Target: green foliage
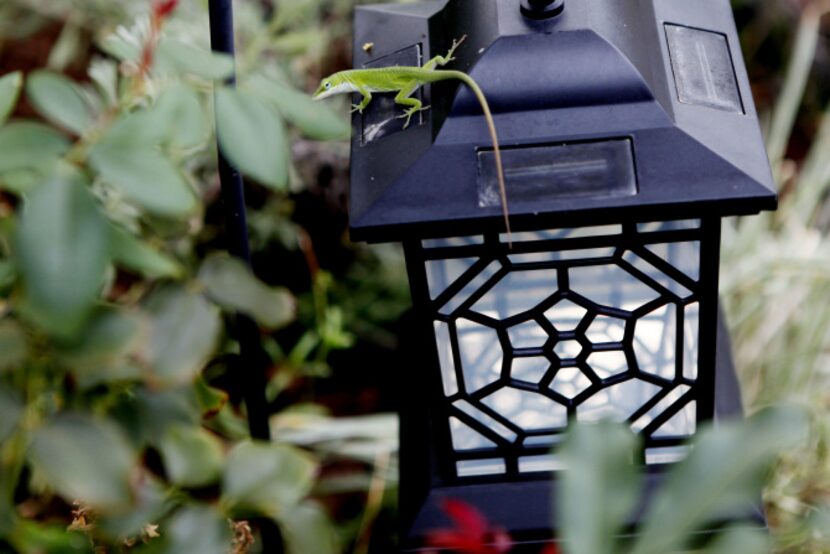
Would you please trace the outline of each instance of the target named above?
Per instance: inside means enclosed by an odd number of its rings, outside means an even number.
[[[231,539],[231,531],[226,520],[218,510],[204,506],[186,507],[175,515],[170,522],[169,531],[166,535],[160,548],[151,548],[150,553],[155,551],[165,554],[227,554],[227,546]]]
[[[69,79],[61,75],[46,71],[35,71],[28,76],[26,86],[28,98],[41,115],[53,123],[78,135],[82,135],[90,126],[93,121],[93,117],[76,85]]]
[[[0,321],[0,374],[18,367],[24,363],[27,355],[26,340],[25,335],[21,329],[16,323],[9,321]]]
[[[825,306],[830,290],[828,223],[828,191],[830,187],[830,112],[827,107],[826,58],[827,39],[822,33],[822,19],[828,7],[827,2],[813,0],[796,6],[781,2],[739,3],[754,13],[754,21],[743,30],[742,41],[746,48],[765,53],[767,67],[755,69],[759,75],[779,68],[781,74],[770,94],[775,102],[760,102],[761,120],[767,122],[765,139],[780,193],[779,211],[750,219],[729,221],[725,226],[721,289],[733,335],[736,363],[739,368],[746,401],[751,410],[791,399],[810,406],[811,430],[807,441],[783,458],[765,492],[767,512],[779,552],[793,553],[827,552],[830,546],[826,522],[820,520],[830,505],[830,436],[827,393],[830,376],[827,353],[830,349],[830,313]]]
[[[127,200],[152,214],[174,218],[189,216],[197,208],[197,200],[193,192],[178,168],[152,145],[116,141],[106,135],[103,140],[94,147],[89,158],[91,166],[99,173],[101,178],[109,184]],[[147,122],[152,125],[152,119]]]
[[[17,102],[20,91],[23,83],[22,74],[18,71],[7,74],[0,79],[0,126],[5,122]]]
[[[317,464],[310,456],[289,445],[251,442],[244,442],[235,446],[229,454],[223,478],[223,501],[232,512],[244,514],[255,513],[263,513],[279,519],[281,515],[290,512],[310,492],[317,469]]]
[[[205,486],[216,481],[221,473],[224,461],[224,455],[221,442],[213,435],[204,429],[181,425],[176,425],[169,428],[160,440],[159,447],[167,473],[173,483],[185,487],[196,487]]]
[[[88,505],[107,510],[124,510],[131,502],[131,492],[129,486],[129,477],[137,462],[137,455],[119,429],[112,423],[95,420],[85,415],[62,413],[39,427],[32,435],[29,457],[35,469],[42,474],[43,479],[55,490],[68,498],[81,499]]]
[[[281,527],[290,551],[296,553],[335,554],[342,551],[339,546],[337,538],[333,532],[332,526],[323,508],[315,503],[309,501],[300,504],[280,517]]]
[[[642,489],[641,479],[633,462],[639,448],[630,430],[621,424],[578,425],[569,434],[562,451],[563,460],[567,465],[557,508],[566,550],[570,554],[586,553],[601,554],[658,554],[689,551],[701,530],[715,529],[719,522],[748,515],[759,500],[764,481],[777,458],[805,441],[808,428],[804,412],[794,408],[775,408],[760,412],[744,422],[723,423],[700,431],[687,457],[670,470],[642,517],[643,521],[634,538],[629,541],[618,539],[631,519]],[[709,552],[770,552],[764,529],[738,526],[717,534],[704,551]]]
[[[199,271],[198,278],[205,285],[207,295],[224,308],[249,315],[265,327],[272,329],[283,327],[294,319],[295,311],[295,301],[288,291],[282,288],[269,288],[255,278],[248,267],[238,260],[226,255],[216,255],[205,259]]]
[[[151,371],[153,381],[164,385],[191,383],[201,371],[215,349],[221,328],[221,322],[217,308],[206,300],[202,295],[176,287],[168,287],[154,292],[147,302],[146,309],[152,321],[152,331],[148,341],[145,355]]]
[[[168,38],[161,41],[158,48],[159,70],[163,73],[167,71],[173,74],[189,74],[211,80],[223,80],[232,74],[234,64],[230,56],[196,47],[184,41]]]
[[[42,526],[31,522],[25,521],[20,523],[13,533],[9,538],[11,543],[20,552],[44,552],[50,554],[56,553],[75,554],[92,554],[92,549],[87,538],[79,532],[67,532],[64,526],[54,525]]]
[[[0,178],[4,188],[9,188],[8,176],[10,171],[28,170],[39,173],[47,173],[51,171],[59,158],[68,150],[70,143],[60,132],[41,124],[27,121],[20,121],[7,124],[0,128]]]
[[[73,338],[83,329],[99,295],[108,262],[109,244],[109,229],[92,195],[82,179],[72,176],[52,175],[25,199],[16,232],[15,251],[18,266],[24,283],[24,297],[21,306],[25,314],[47,331],[61,338]]]
[[[161,279],[165,278],[176,279],[184,276],[184,268],[178,261],[146,242],[141,240],[124,229],[119,227],[114,227],[111,231],[110,254],[114,263],[119,266],[135,272],[148,279]]]
[[[274,104],[286,119],[311,138],[323,140],[329,139],[348,138],[350,131],[349,125],[328,106],[314,101],[307,95],[296,90],[285,84],[261,75],[254,75],[247,81],[246,86],[258,95]]]
[[[276,190],[284,189],[287,184],[288,171],[286,142],[287,138],[283,123],[276,111],[250,93],[228,88],[220,88],[216,96],[217,122],[220,146],[231,162],[247,174],[263,184]]]
[[[234,71],[231,57],[209,52],[206,3],[184,2],[151,33],[147,11],[154,4],[112,0],[66,1],[13,0],[0,3],[0,45],[5,53],[38,46],[42,30],[59,29],[49,53],[38,67],[0,69],[0,551],[79,552],[243,553],[248,550],[233,534],[247,525],[240,518],[270,518],[282,528],[289,553],[338,553],[341,541],[324,505],[311,499],[318,480],[320,457],[296,445],[250,442],[237,383],[250,368],[233,364],[241,346],[230,324],[237,313],[248,314],[258,325],[274,375],[268,386],[272,402],[282,390],[309,386],[310,375],[326,375],[329,352],[353,344],[344,322],[365,305],[345,311],[335,299],[350,295],[317,262],[308,231],[291,221],[293,204],[289,194],[316,185],[314,167],[326,163],[344,172],[344,145],[313,144],[315,156],[293,159],[292,144],[305,139],[342,139],[349,135],[346,114],[315,103],[300,89],[311,60],[307,50],[294,49],[289,58],[275,39],[279,30],[317,28],[324,12],[283,13],[269,20],[255,2],[238,3],[241,69],[239,91],[220,84]],[[216,128],[224,154],[256,183],[250,183],[252,235],[259,237],[254,254],[282,255],[262,279],[243,263],[224,254],[216,156]],[[353,1],[336,1],[326,12],[342,24]],[[374,255],[340,244],[358,264],[379,263]],[[306,282],[295,283],[294,274],[311,273]],[[347,28],[341,24],[331,37],[340,38]]]
[[[4,441],[12,434],[19,423],[23,413],[24,407],[21,400],[16,392],[4,386],[0,388],[0,413],[4,414],[0,422],[0,441]]]
[[[609,422],[602,422],[595,426],[588,426],[570,434],[561,449],[562,460],[569,469],[562,483],[562,499],[559,506],[562,535],[571,554],[587,554],[610,553],[617,534],[632,512],[639,495],[638,469],[634,464],[633,456],[638,442],[630,430]]]

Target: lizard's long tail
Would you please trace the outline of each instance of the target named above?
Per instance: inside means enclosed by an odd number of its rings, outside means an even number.
[[[499,143],[493,119],[488,103],[484,94],[476,82],[465,73],[453,70],[442,70],[439,72],[447,77],[460,80],[470,88],[475,95],[480,104],[485,116],[486,121],[493,146],[502,208],[507,236],[509,245],[512,249],[512,236],[510,226],[506,187],[500,151]]]

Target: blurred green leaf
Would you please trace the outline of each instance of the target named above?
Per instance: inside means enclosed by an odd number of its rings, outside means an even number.
[[[173,279],[182,278],[185,269],[174,259],[156,249],[144,241],[136,237],[121,227],[114,227],[112,237],[111,252],[113,260],[116,264],[133,271],[149,279],[171,278]]]
[[[158,146],[163,140],[169,129],[167,122],[159,121],[153,108],[143,110],[121,113],[106,132],[101,141],[108,147],[127,150],[134,149],[143,149]]]
[[[142,48],[140,42],[132,37],[126,36],[130,33],[122,28],[117,31],[106,36],[100,41],[100,46],[103,51],[120,61],[137,61],[141,53]]]
[[[222,500],[235,514],[256,514],[265,515],[279,519],[287,512],[296,509],[296,505],[310,492],[317,469],[317,464],[310,455],[294,447],[282,444],[254,442],[242,442],[234,447],[229,453],[223,477]]]
[[[289,147],[283,123],[277,111],[252,94],[225,87],[216,90],[216,124],[219,141],[223,153],[241,172],[274,189],[285,189],[288,178],[288,151]]]
[[[88,74],[90,78],[103,100],[106,106],[117,106],[118,102],[118,65],[114,60],[101,57],[94,57],[90,63]]]
[[[207,384],[204,378],[200,377],[196,379],[194,387],[201,411],[202,417],[208,419],[218,414],[228,401],[228,394],[224,391],[218,389]]]
[[[0,290],[13,284],[17,276],[17,270],[12,260],[4,259],[0,259]]]
[[[233,58],[229,55],[215,52],[202,48],[197,47],[175,39],[165,38],[160,41],[157,51],[157,62],[161,69],[177,73],[188,73],[213,80],[223,80],[229,77],[234,69]]]
[[[129,505],[132,498],[129,481],[130,475],[137,463],[137,456],[118,428],[109,422],[91,419],[87,416],[63,413],[33,432],[29,455],[30,460],[43,475],[48,483],[69,502],[79,500],[93,507],[109,510],[123,508]]]
[[[230,551],[232,536],[230,525],[227,520],[219,511],[207,506],[193,506],[179,510],[162,530],[162,540],[164,544],[160,551],[165,554],[226,554]]]
[[[50,69],[58,72],[62,71],[80,56],[84,54],[82,50],[84,46],[83,29],[79,26],[71,18],[64,23],[60,33],[53,45],[49,54],[47,65]]]
[[[48,172],[49,168],[48,165],[40,169],[45,171],[40,171],[33,169],[23,169],[13,170],[0,174],[0,188],[16,195],[21,196],[32,190],[42,182],[44,174]]]
[[[146,322],[138,314],[122,308],[106,308],[98,311],[91,319],[78,343],[61,351],[61,357],[70,364],[80,387],[85,388],[108,382],[130,379],[137,379],[141,377],[141,370],[128,356],[136,351],[147,333]]]
[[[19,519],[9,539],[17,552],[43,554],[93,554],[93,549],[87,536],[79,532],[68,532],[65,525],[44,525],[38,522]]]
[[[291,56],[306,55],[308,52],[321,47],[321,45],[327,45],[330,38],[326,29],[315,28],[313,29],[304,29],[296,31],[287,30],[273,38],[273,47],[282,54]]]
[[[222,306],[228,309],[240,311],[249,315],[265,326],[272,329],[282,327],[294,320],[296,307],[293,296],[285,289],[268,287],[256,278],[248,267],[241,261],[224,254],[208,256],[200,268],[198,278],[205,285],[208,296]]]
[[[326,306],[322,323],[320,327],[321,339],[325,347],[331,349],[343,349],[351,347],[354,343],[354,336],[345,329],[343,311],[340,306]]]
[[[154,108],[155,119],[161,124],[165,125],[168,130],[169,139],[173,146],[180,148],[191,148],[199,145],[207,139],[209,131],[207,119],[198,95],[192,88],[182,85],[175,85],[165,91],[159,99]]]
[[[783,81],[783,87],[775,103],[770,128],[767,134],[767,150],[774,174],[780,178],[780,165],[786,154],[786,148],[792,132],[812,67],[819,39],[822,11],[815,5],[803,10],[789,60],[786,66],[786,75]]]
[[[122,542],[124,537],[138,536],[147,524],[153,524],[158,522],[176,505],[177,499],[166,490],[166,485],[150,475],[142,475],[142,479],[134,486],[136,501],[129,511],[115,514],[111,513],[99,514],[98,526],[108,535]]]
[[[148,313],[151,317],[152,329],[145,356],[154,377],[164,383],[191,383],[203,368],[215,349],[222,326],[218,310],[201,295],[189,292],[176,287],[169,287],[155,292],[149,300],[146,307]]]
[[[55,176],[32,192],[25,202],[16,233],[15,253],[24,284],[26,313],[49,332],[64,337],[74,336],[81,330],[98,298],[109,258],[109,227],[101,214],[93,196],[79,179]]]
[[[140,448],[151,444],[155,445],[169,428],[176,425],[195,426],[201,423],[201,410],[192,386],[187,385],[176,388],[158,390],[139,386],[131,389],[129,394],[120,395],[110,414],[128,433],[133,444]]]
[[[319,140],[340,139],[349,139],[351,128],[349,123],[325,104],[314,100],[308,95],[261,75],[255,75],[246,82],[246,86],[259,96],[272,102],[287,120],[298,127],[303,133],[311,138]]]
[[[629,428],[615,422],[603,421],[596,424],[574,426],[558,452],[567,468],[561,481],[561,488],[556,511],[569,554],[592,554],[613,552],[616,538],[638,502],[640,487],[639,467],[633,463],[638,442],[637,438]]]
[[[707,546],[706,551],[707,554],[768,554],[774,551],[773,545],[768,530],[759,526],[755,528],[741,527],[730,528],[724,531]]]
[[[28,169],[35,169],[46,173],[54,164],[70,147],[70,141],[61,133],[43,124],[25,121],[10,123],[0,128],[0,172]]]
[[[33,71],[28,75],[26,87],[28,97],[38,112],[51,122],[73,132],[78,135],[82,135],[92,124],[93,118],[87,105],[74,82],[59,74],[43,70]]]
[[[28,353],[26,336],[20,327],[12,321],[0,321],[0,374],[7,370],[12,369],[22,364],[26,359]]]
[[[734,512],[744,513],[759,501],[763,478],[778,455],[793,447],[804,438],[807,427],[803,412],[792,408],[772,408],[759,413],[742,423],[727,423],[700,433],[689,456],[675,467],[647,510],[643,527],[630,554],[660,554],[673,551],[683,545],[689,534],[713,518],[734,516]]]
[[[325,511],[317,503],[306,501],[293,508],[282,513],[279,518],[279,524],[285,536],[288,554],[337,554],[342,551],[339,547],[335,530]]]
[[[0,78],[0,127],[4,124],[9,116],[13,111],[17,103],[22,85],[23,81],[22,72],[16,71],[7,74]]]
[[[161,216],[179,218],[189,216],[196,210],[198,204],[195,194],[177,167],[160,152],[152,148],[105,140],[95,146],[90,153],[90,163],[106,181],[123,194],[125,198],[152,213]]]
[[[159,442],[159,447],[164,463],[167,474],[172,483],[186,487],[199,487],[209,485],[218,479],[222,473],[223,459],[222,444],[214,435],[200,427],[176,425],[169,428]]]
[[[13,432],[17,426],[23,413],[24,406],[17,392],[1,384],[0,385],[0,416],[0,444],[2,444]]]
[[[812,540],[826,549],[830,549],[830,505],[825,503],[814,510],[807,519],[807,523]]]

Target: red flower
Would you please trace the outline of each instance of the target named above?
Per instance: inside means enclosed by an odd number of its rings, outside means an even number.
[[[449,529],[439,529],[430,532],[427,537],[427,542],[429,546],[449,549],[460,554],[502,554],[508,552],[512,547],[512,541],[509,535],[503,528],[491,528],[489,523],[486,519],[477,509],[462,501],[451,499],[445,499],[442,503],[442,508],[452,521],[455,527]]]
[[[160,0],[155,3],[153,7],[153,16],[158,19],[164,18],[170,15],[174,11],[178,4],[178,0]]]

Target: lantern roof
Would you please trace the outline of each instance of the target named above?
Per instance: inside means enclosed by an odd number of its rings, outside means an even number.
[[[636,0],[567,0],[562,14],[541,22],[527,19],[520,12],[518,0],[452,0],[414,4],[359,7],[355,22],[355,67],[420,64],[431,56],[444,54],[453,38],[468,35],[451,67],[468,72],[481,86],[492,109],[503,157],[511,224],[515,230],[624,221],[743,215],[776,208],[777,198],[728,0]],[[468,88],[454,83],[438,83],[418,93],[431,108],[405,130],[397,117],[402,111],[390,98],[377,95],[364,114],[355,114],[353,124],[350,212],[353,239],[373,242],[475,233],[504,227],[491,145],[481,108]]]

